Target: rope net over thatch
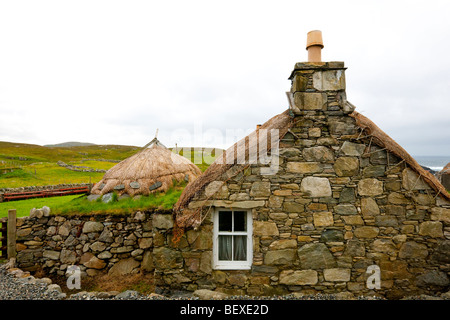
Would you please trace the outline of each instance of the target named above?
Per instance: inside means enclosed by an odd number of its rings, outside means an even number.
[[[101,181],[94,185],[91,193],[102,195],[116,190],[120,196],[125,193],[131,196],[140,195],[146,195],[156,192],[165,192],[173,185],[174,181],[180,182],[185,181],[193,181],[201,174],[201,170],[188,159],[172,152],[162,144],[155,138],[150,143],[145,146],[136,154],[122,161],[107,171]]]
[[[241,141],[246,141],[245,146],[246,158],[248,154],[249,147],[248,140],[253,133],[238,142],[224,152],[223,159],[231,157],[233,162],[223,160],[218,158],[211,165],[199,178],[189,184],[184,190],[174,208],[174,216],[175,226],[182,229],[191,227],[196,228],[201,224],[203,207],[199,207],[194,209],[189,209],[189,204],[195,196],[199,195],[212,181],[221,180],[226,180],[227,176],[235,175],[249,166],[249,164],[238,164],[236,160],[236,151],[244,145]],[[404,161],[438,193],[445,199],[450,200],[450,195],[441,184],[436,177],[423,168],[399,145],[370,120],[354,110],[349,116],[353,117],[361,131],[366,136],[371,137],[372,143],[381,147],[392,153]],[[260,129],[279,129],[279,139],[281,140],[293,125],[295,120],[289,115],[289,109],[284,112],[272,118],[261,126]],[[271,147],[269,141],[268,143],[268,151]]]

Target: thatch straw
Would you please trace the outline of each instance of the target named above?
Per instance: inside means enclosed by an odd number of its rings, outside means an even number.
[[[209,183],[216,180],[226,180],[224,173],[229,172],[240,173],[248,164],[236,164],[236,150],[244,145],[242,142],[246,141],[245,145],[246,159],[248,158],[249,138],[254,132],[225,151],[223,155],[223,159],[234,159],[233,163],[226,162],[218,158],[211,165],[202,175],[188,185],[184,190],[174,208],[174,220],[179,228],[198,227],[201,223],[201,213],[204,208],[189,209],[188,206],[190,201],[204,190]],[[450,195],[436,178],[430,173],[424,169],[398,144],[371,121],[355,111],[350,116],[354,118],[358,127],[373,138],[372,142],[401,158],[415,171],[439,194],[445,199],[450,200]],[[279,139],[281,140],[294,123],[289,115],[289,109],[284,112],[272,118],[260,127],[260,129],[279,129]],[[268,150],[270,150],[270,142],[268,142]]]
[[[156,192],[165,192],[172,186],[174,181],[180,182],[184,180],[193,181],[201,174],[201,170],[188,159],[172,152],[161,144],[158,140],[154,139],[150,147],[145,146],[140,152],[122,161],[107,171],[101,181],[94,185],[91,194],[104,194],[116,190],[120,196],[125,193],[131,196],[140,195],[146,195]],[[124,189],[114,189],[122,185]],[[150,190],[151,185],[154,189]]]

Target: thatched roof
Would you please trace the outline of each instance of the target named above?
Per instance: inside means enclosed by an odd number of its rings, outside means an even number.
[[[174,217],[177,224],[180,228],[195,227],[201,223],[201,214],[202,208],[190,209],[188,207],[190,201],[203,190],[211,182],[217,180],[226,172],[230,172],[230,175],[237,174],[250,165],[248,164],[236,164],[236,150],[244,145],[242,141],[249,141],[249,137],[259,130],[257,130],[235,144],[224,152],[223,159],[230,157],[234,159],[234,164],[227,163],[218,159],[196,180],[188,184],[174,207]],[[372,143],[384,148],[406,162],[413,170],[417,173],[438,193],[442,195],[445,199],[450,200],[450,195],[436,177],[420,166],[415,159],[410,156],[404,149],[366,117],[355,111],[348,115],[353,117],[364,135],[372,137]],[[284,112],[272,118],[261,126],[260,129],[279,129],[279,139],[281,140],[293,125],[295,120],[289,115],[289,109]],[[248,155],[248,142],[246,144],[246,158]],[[268,150],[270,150],[270,143],[268,143]]]
[[[172,152],[163,145],[155,138],[134,155],[122,161],[107,171],[101,181],[94,185],[91,194],[105,194],[116,190],[120,195],[126,193],[131,196],[138,195],[146,195],[156,192],[165,192],[172,186],[174,181],[193,181],[201,174],[201,170],[188,159]]]

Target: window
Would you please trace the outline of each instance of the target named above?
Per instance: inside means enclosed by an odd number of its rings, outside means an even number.
[[[252,216],[250,212],[244,211],[235,211],[218,209],[214,215],[214,236],[213,243],[214,269],[250,269],[253,260],[252,245]]]

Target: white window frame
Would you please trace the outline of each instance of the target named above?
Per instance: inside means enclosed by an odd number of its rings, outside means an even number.
[[[214,212],[213,223],[213,268],[219,270],[247,270],[251,269],[253,258],[253,233],[252,224],[253,220],[251,211],[245,210],[234,210],[228,209],[216,208]],[[224,261],[219,260],[219,240],[218,242],[219,235],[247,235],[247,261]],[[247,218],[247,231],[238,232],[236,231],[229,232],[219,231],[219,211],[226,211],[230,212],[237,211],[242,211],[246,212]],[[234,218],[232,221],[234,222]]]

